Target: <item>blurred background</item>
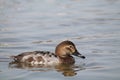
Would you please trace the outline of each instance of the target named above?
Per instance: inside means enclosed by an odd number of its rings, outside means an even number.
[[[49,80],[68,80],[66,79],[73,80],[81,80],[79,79],[88,80],[102,80],[118,80],[120,79],[119,75],[120,71],[120,19],[120,0],[0,0],[0,79],[5,80],[27,80],[25,79],[34,80]],[[76,45],[80,53],[84,55],[88,58],[84,61],[85,66],[84,64],[81,69],[80,65],[77,69],[79,68],[81,70],[77,70],[74,67],[70,73],[75,73],[74,76],[70,77],[65,77],[64,73],[62,74],[61,75],[62,72],[54,70],[47,70],[41,69],[43,70],[42,72],[38,70],[34,69],[37,71],[30,71],[32,70],[28,68],[26,69],[19,69],[18,67],[12,68],[9,67],[9,56],[16,55],[20,53],[28,51],[41,50],[49,51],[54,52],[56,45],[63,40],[69,40],[73,41]],[[77,66],[80,64],[80,59],[76,58]]]

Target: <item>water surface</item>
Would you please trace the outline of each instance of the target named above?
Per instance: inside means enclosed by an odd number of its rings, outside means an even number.
[[[0,0],[0,80],[27,80],[25,79],[33,80],[70,80],[97,80],[119,80],[120,78],[119,73],[120,75],[120,36],[120,9],[119,11],[120,4],[120,0],[33,0]],[[76,64],[73,66],[62,66],[47,68],[34,67],[30,67],[23,65],[22,66],[18,65],[14,65],[10,66],[9,64],[12,60],[8,58],[13,55],[16,55],[23,52],[29,51],[42,50],[54,52],[56,45],[63,40],[69,40],[73,41],[76,45],[80,53],[86,56],[85,60],[80,59],[76,57]]]

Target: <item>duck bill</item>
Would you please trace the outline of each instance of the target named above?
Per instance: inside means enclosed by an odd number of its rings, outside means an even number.
[[[77,51],[73,53],[73,55],[79,57],[83,59],[85,59],[85,56],[82,55]]]

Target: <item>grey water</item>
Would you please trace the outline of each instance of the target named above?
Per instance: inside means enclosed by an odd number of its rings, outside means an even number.
[[[119,80],[120,78],[120,8],[120,0],[0,0],[0,80],[74,80]],[[71,67],[67,66],[59,66],[56,68],[46,68],[34,67],[30,67],[23,65],[10,65],[11,60],[9,57],[13,55],[16,55],[23,52],[29,51],[42,50],[54,52],[56,45],[60,42],[65,40],[70,40],[74,42],[77,48],[80,53],[86,56],[86,59],[84,60],[75,57],[76,61],[75,65]]]

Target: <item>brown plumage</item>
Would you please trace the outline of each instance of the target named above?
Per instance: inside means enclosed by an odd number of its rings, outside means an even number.
[[[72,55],[74,55],[80,57],[84,59],[85,57],[83,56],[78,52],[74,43],[70,41],[66,40],[67,41],[64,41],[57,45],[55,50],[55,54],[48,51],[40,51],[26,52],[20,54],[16,56],[12,56],[12,58],[13,58],[15,62],[20,63],[20,62],[34,65],[35,64],[42,64],[46,65],[59,64],[74,64],[75,62],[75,61]]]

